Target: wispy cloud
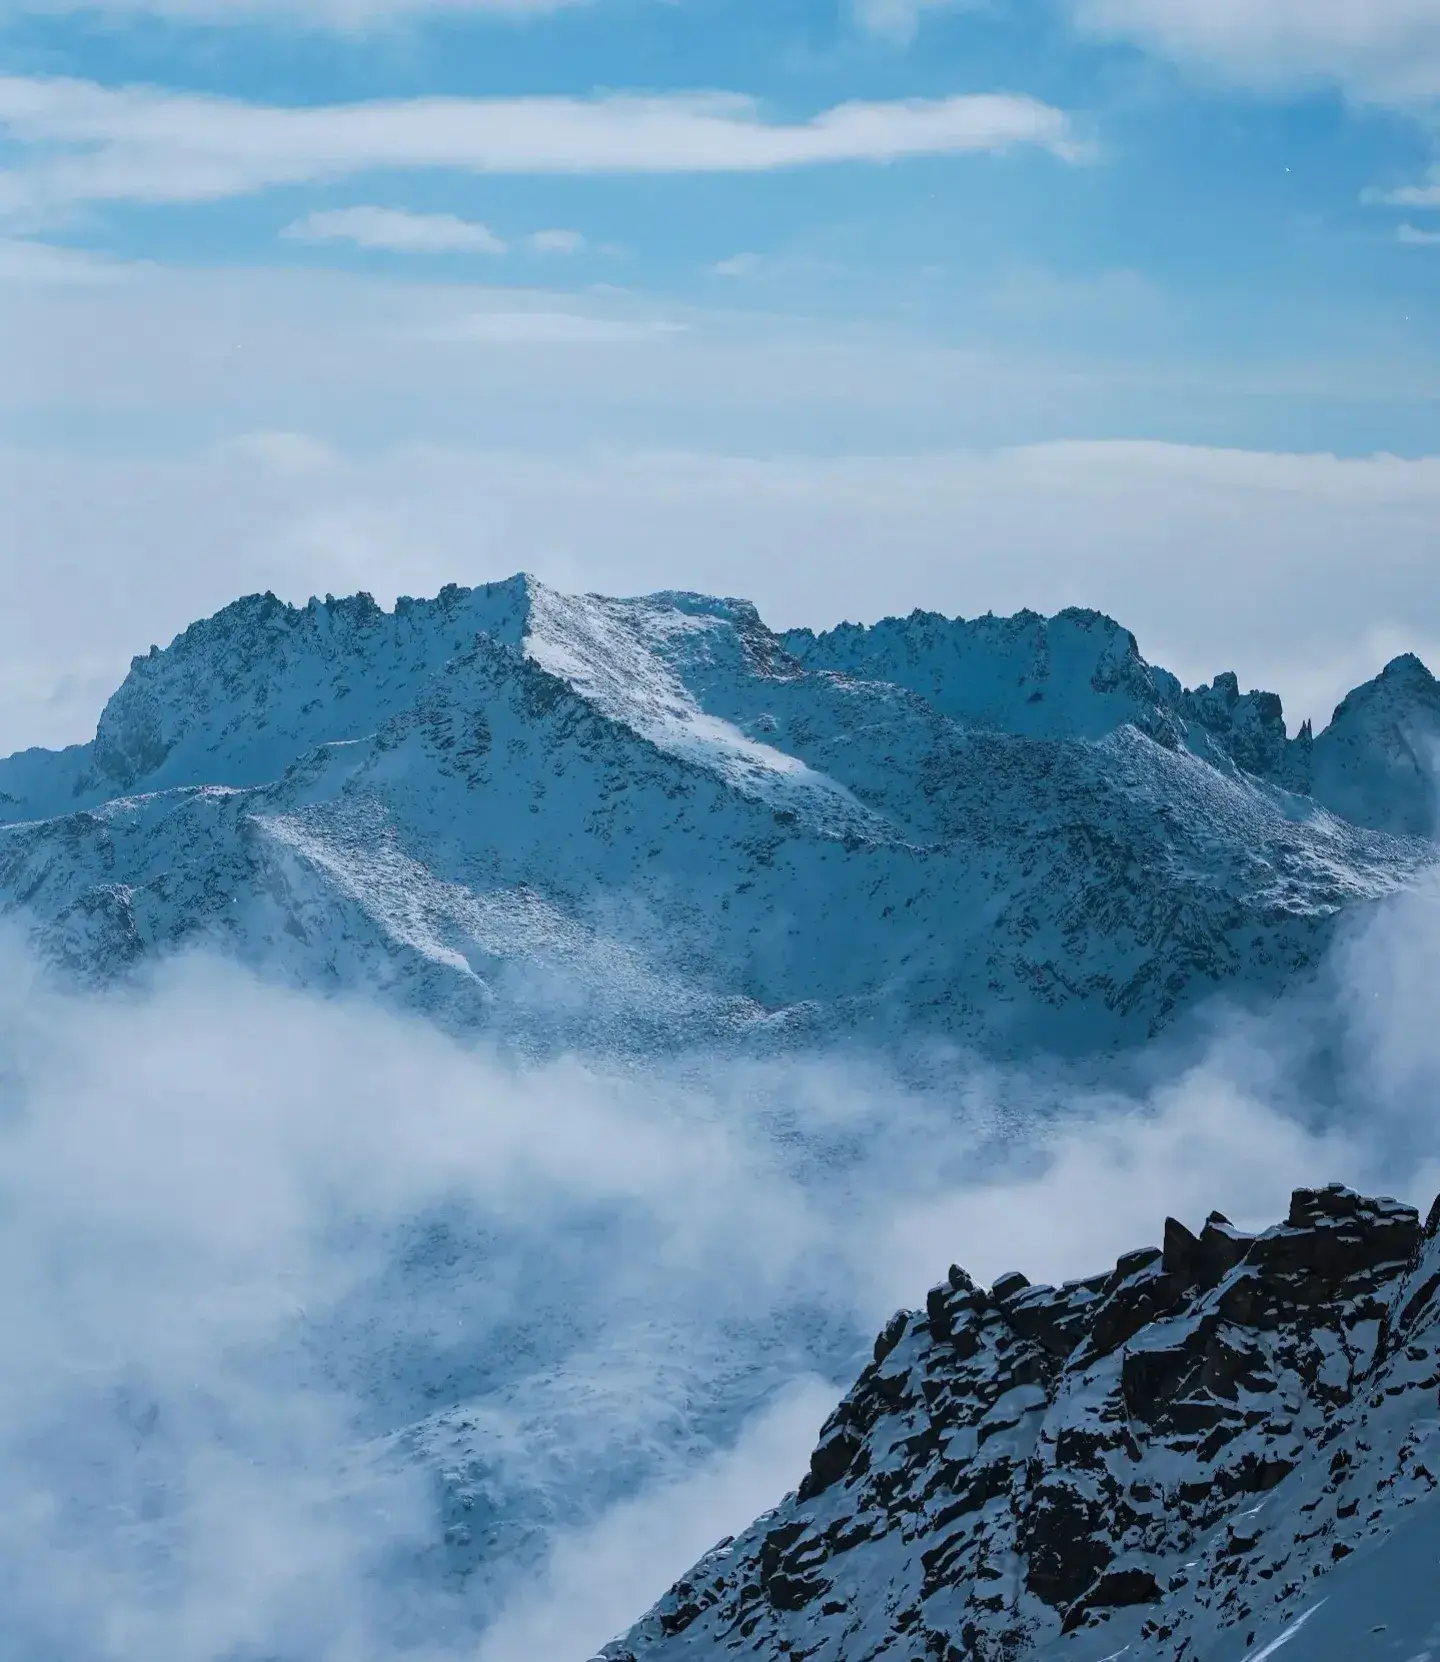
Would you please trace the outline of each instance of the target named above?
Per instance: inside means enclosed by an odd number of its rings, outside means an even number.
[[[315,212],[285,227],[281,234],[288,239],[312,242],[347,242],[362,248],[409,253],[463,252],[497,254],[507,253],[508,245],[484,224],[445,214],[421,214],[375,206],[357,206],[348,208]]]
[[[549,229],[533,233],[526,240],[530,249],[537,253],[570,256],[578,253],[586,247],[586,239],[580,232],[566,229]]]
[[[1440,9],[1430,0],[1202,0],[1075,0],[1075,13],[1081,26],[1095,33],[1128,39],[1177,61],[1255,88],[1284,89],[1316,82],[1338,86],[1359,101],[1402,107],[1428,102],[1440,95]]]
[[[530,21],[589,4],[591,0],[0,0],[0,15],[89,15],[107,19],[156,18],[171,22],[225,26],[262,23],[300,29],[365,32],[425,17],[486,17],[513,22]]]
[[[139,87],[112,90],[83,80],[0,77],[0,129],[24,154],[0,182],[0,211],[36,214],[104,201],[200,202],[380,170],[448,169],[493,174],[743,173],[849,162],[892,162],[906,157],[1004,151],[1016,146],[1037,146],[1071,159],[1080,153],[1067,115],[1032,98],[1003,94],[839,105],[798,123],[768,121],[752,99],[735,94],[615,95],[593,97],[433,98],[298,108]]]
[[[91,1662],[204,1662],[235,1654],[499,1662],[584,1656],[633,1617],[718,1533],[736,1528],[799,1478],[819,1416],[857,1366],[859,1343],[958,1260],[985,1282],[1011,1266],[1050,1280],[1101,1270],[1122,1250],[1157,1241],[1167,1210],[1194,1223],[1218,1205],[1243,1225],[1273,1221],[1293,1184],[1341,1178],[1427,1202],[1436,1180],[1428,1104],[1440,1082],[1430,991],[1440,966],[1440,905],[1415,895],[1382,909],[1337,957],[1314,1023],[1350,1126],[1319,1127],[1297,1090],[1311,1030],[1274,1012],[1252,1027],[1223,1022],[1209,1054],[1189,1067],[1151,1046],[1157,1090],[1079,1087],[949,1056],[944,1093],[917,1092],[854,1052],[753,1062],[699,1055],[675,1075],[558,1062],[520,1067],[377,1008],[288,992],[194,956],[121,995],[58,996],[17,952],[0,952],[0,1316],[7,1345],[0,1363],[0,1564],[8,1656]],[[442,1480],[484,1537],[435,1505]],[[468,1573],[463,1606],[444,1589],[438,1565]]]
[[[720,261],[713,266],[714,273],[723,277],[734,278],[742,278],[754,275],[760,270],[762,263],[760,256],[752,252],[741,252]]]
[[[0,238],[0,281],[52,285],[90,284],[115,281],[124,275],[127,268],[121,263],[87,251],[23,238]]]
[[[954,8],[973,3],[973,0],[854,0],[854,16],[862,28],[902,44],[908,44],[916,35],[923,15],[928,12]]]
[[[1407,222],[1402,224],[1396,229],[1397,240],[1403,244],[1414,246],[1427,246],[1440,245],[1440,231],[1422,229]]]
[[[1440,208],[1440,180],[1432,180],[1428,183],[1407,185],[1386,191],[1371,190],[1364,193],[1363,200],[1371,204],[1415,208]]]
[[[423,339],[500,346],[578,346],[626,344],[663,339],[684,333],[686,325],[667,319],[619,317],[572,311],[532,309],[520,310],[494,309],[469,313],[454,320],[427,327],[423,332]]]

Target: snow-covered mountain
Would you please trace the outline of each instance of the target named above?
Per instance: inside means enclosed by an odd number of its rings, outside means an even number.
[[[1347,699],[1323,733],[1287,735],[1278,700],[1222,676],[1194,691],[1145,662],[1128,632],[1095,612],[953,621],[924,614],[822,634],[771,632],[746,602],[678,593],[628,600],[563,595],[523,577],[381,609],[365,595],[293,608],[268,595],[241,600],[133,663],[87,745],[0,760],[0,911],[22,921],[68,984],[114,984],[188,946],[209,946],[282,985],[379,997],[463,1036],[493,1035],[511,1060],[571,1048],[655,1093],[654,1121],[694,1134],[745,1111],[729,1193],[769,1204],[795,1229],[783,1273],[672,1259],[671,1227],[627,1187],[550,1218],[496,1218],[465,1202],[394,1225],[361,1285],[275,1340],[287,1367],[340,1386],[357,1409],[356,1454],[433,1478],[434,1528],[401,1576],[422,1618],[406,1639],[467,1647],[557,1538],[724,1448],[797,1377],[840,1388],[864,1350],[853,1296],[805,1253],[806,1229],[833,1251],[868,1203],[882,1219],[919,1169],[939,1170],[927,1124],[955,1133],[954,1102],[905,1097],[895,1064],[936,1053],[954,1081],[956,1046],[1029,1065],[1053,1054],[1095,1057],[1172,1028],[1214,993],[1263,1002],[1306,980],[1344,921],[1435,865],[1431,752],[1440,733],[1440,689],[1416,659],[1400,659]],[[890,1069],[867,1118],[807,1124],[799,1057],[875,1050]],[[963,1434],[997,1457],[1033,1426],[1040,1392],[1072,1389],[1050,1337],[1029,1343],[999,1423]],[[976,1295],[975,1381],[1013,1360],[997,1308]],[[1003,1560],[993,1616],[1044,1631],[1060,1606],[1013,1593],[1014,1562]],[[903,1519],[872,1564],[898,1598],[916,1572]],[[138,1478],[133,1550],[162,1552],[144,1525],[161,1482]],[[1203,1290],[1144,1263],[1134,1273],[1198,1312]],[[48,1662],[59,1644],[50,1609],[36,1615],[25,1662]],[[887,1381],[930,1342],[909,1323],[876,1379]],[[45,1447],[84,1449],[88,1406]],[[1112,1292],[1054,1295],[1081,1320]],[[1399,1213],[1375,1213],[1382,1237],[1416,1233]],[[715,1613],[673,1640],[709,1644]],[[842,1482],[816,1491],[815,1504],[848,1504]],[[270,1636],[265,1654],[311,1659]]]
[[[567,596],[520,577],[381,610],[365,595],[293,608],[268,595],[241,600],[134,663],[87,745],[0,761],[0,905],[32,918],[49,953],[83,976],[109,977],[181,944],[204,941],[303,986],[371,987],[451,1023],[622,1048],[927,1032],[1012,1051],[1099,1049],[1154,1033],[1215,988],[1267,995],[1313,966],[1345,909],[1391,892],[1434,858],[1431,747],[1440,731],[1440,690],[1417,659],[1400,659],[1346,700],[1325,732],[1287,737],[1278,700],[1223,677],[1193,692],[1145,662],[1127,631],[1089,611],[961,621],[920,614],[866,628],[776,635],[746,602],[670,593],[629,601]]]
[[[606,1662],[719,1662],[722,1657],[851,1662],[1067,1657],[1082,1662],[1134,1657],[1240,1662],[1294,1643],[1287,1657],[1413,1659],[1430,1654],[1440,1631],[1440,1200],[1423,1228],[1412,1209],[1336,1187],[1295,1192],[1286,1223],[1250,1237],[1213,1213],[1197,1235],[1168,1219],[1163,1246],[1125,1254],[1112,1269],[1062,1287],[1032,1286],[1016,1271],[981,1289],[956,1266],[917,1311],[899,1311],[875,1342],[874,1357],[830,1419],[798,1489],[739,1537],[717,1545],[628,1636],[605,1650]]]

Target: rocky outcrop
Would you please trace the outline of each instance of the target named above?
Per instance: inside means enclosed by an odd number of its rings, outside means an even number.
[[[986,1290],[954,1266],[920,1311],[898,1312],[877,1341],[873,1360],[829,1419],[796,1492],[739,1538],[719,1545],[627,1636],[604,1651],[607,1662],[743,1656],[861,1662],[877,1657],[1001,1662],[1044,1653],[1063,1636],[1079,1658],[1092,1632],[1110,1655],[1132,1642],[1143,1656],[1189,1658],[1231,1630],[1243,1647],[1260,1627],[1287,1619],[1330,1568],[1402,1524],[1409,1506],[1436,1489],[1435,1403],[1440,1371],[1440,1201],[1424,1227],[1413,1208],[1335,1187],[1295,1192],[1286,1222],[1253,1236],[1213,1213],[1197,1232],[1169,1219],[1162,1247],[1127,1254],[1109,1272],[1053,1289],[1011,1274]]]
[[[1280,697],[1271,692],[1251,691],[1242,695],[1234,672],[1217,675],[1210,686],[1176,693],[1173,703],[1185,723],[1187,741],[1198,754],[1223,757],[1246,774],[1268,780],[1301,795],[1311,792],[1313,736],[1310,721],[1303,722],[1295,738],[1288,738]]]

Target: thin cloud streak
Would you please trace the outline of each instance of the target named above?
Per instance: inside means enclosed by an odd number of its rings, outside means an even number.
[[[587,246],[587,240],[581,232],[567,229],[548,229],[533,233],[526,239],[529,247],[534,253],[570,256],[580,252]]]
[[[1071,161],[1082,156],[1066,113],[1024,95],[996,94],[842,104],[799,122],[766,121],[754,99],[731,93],[490,98],[428,98],[297,108],[141,87],[110,89],[83,80],[0,77],[0,131],[29,154],[0,179],[0,213],[40,215],[98,202],[202,203],[259,192],[274,186],[329,182],[376,170],[446,169],[496,175],[750,173],[823,165],[1039,147]]]
[[[924,14],[931,11],[956,8],[967,4],[970,0],[855,0],[854,13],[857,22],[864,30],[907,46],[914,38]]]
[[[448,214],[421,214],[375,206],[358,206],[349,208],[315,212],[285,227],[280,234],[290,240],[309,242],[345,242],[365,249],[419,254],[464,252],[500,255],[508,252],[508,244],[483,224]]]
[[[295,29],[363,33],[418,19],[474,17],[516,23],[538,20],[590,4],[592,0],[0,0],[0,20],[7,16],[89,16],[114,20],[153,18],[175,23],[221,26],[282,25]]]

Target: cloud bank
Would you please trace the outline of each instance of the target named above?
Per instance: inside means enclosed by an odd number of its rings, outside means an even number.
[[[46,985],[12,947],[0,973],[0,1314],[8,1337],[0,1370],[0,1586],[16,1661],[199,1662],[252,1654],[315,1662],[586,1657],[716,1538],[742,1525],[801,1472],[816,1427],[891,1307],[913,1304],[954,1259],[986,1281],[1014,1266],[1037,1279],[1086,1274],[1157,1236],[1167,1210],[1194,1222],[1217,1205],[1243,1225],[1274,1221],[1294,1184],[1340,1178],[1426,1201],[1439,1173],[1430,1104],[1440,1073],[1424,994],[1440,962],[1440,900],[1421,894],[1383,908],[1344,945],[1311,1011],[1334,1045],[1327,1101],[1303,1088],[1307,1020],[1246,1028],[1221,1020],[1203,1054],[1155,1056],[1151,1086],[1070,1082],[948,1057],[944,1092],[918,1091],[852,1054],[624,1075],[572,1060],[521,1070],[381,1010],[278,991],[223,965],[190,958],[125,994],[67,996]]]
[[[448,581],[481,582],[524,568],[562,589],[627,594],[677,587],[752,597],[773,627],[868,620],[917,606],[962,615],[1083,605],[1109,611],[1136,632],[1143,653],[1195,684],[1225,669],[1282,695],[1292,728],[1307,714],[1323,726],[1343,694],[1407,649],[1440,669],[1440,605],[1428,573],[1433,524],[1440,511],[1440,460],[1287,455],[1120,443],[948,451],[931,455],[754,458],[642,449],[548,455],[444,444],[346,452],[301,434],[269,433],[175,457],[68,455],[0,447],[0,487],[12,527],[0,568],[16,605],[0,626],[3,749],[86,740],[131,658],[244,593],[270,589],[300,604],[312,593],[432,594]],[[653,333],[643,322],[503,310],[455,320],[448,337],[451,353],[487,352],[491,378],[517,388],[576,380],[574,354],[672,353],[687,367],[688,336]]]
[[[0,76],[0,129],[26,156],[0,180],[0,214],[38,217],[104,202],[201,203],[251,194],[275,187],[332,182],[379,170],[448,170],[494,175],[752,173],[816,166],[1038,147],[1072,160],[1081,154],[1065,113],[1024,95],[996,94],[841,104],[798,123],[767,120],[753,99],[733,93],[479,98],[435,97],[344,105],[285,107],[146,87],[108,88],[89,81]]]

